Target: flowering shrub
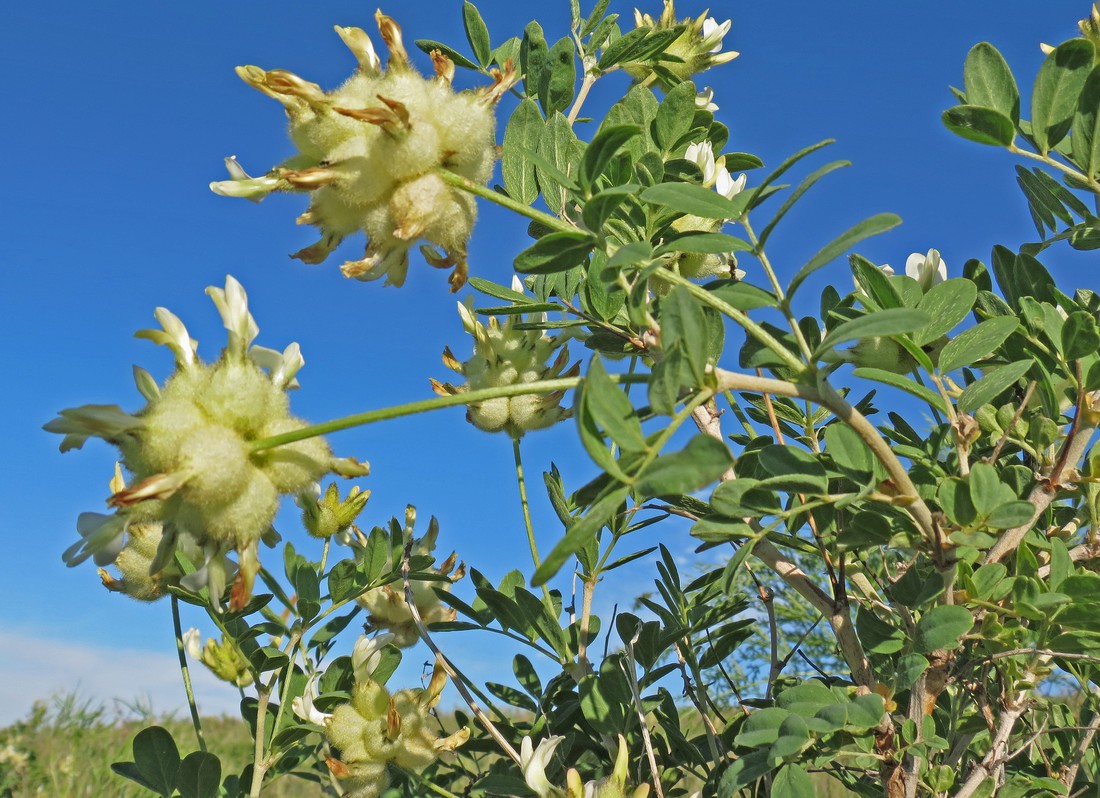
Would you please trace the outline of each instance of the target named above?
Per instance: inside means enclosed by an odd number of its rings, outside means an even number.
[[[114,515],[81,514],[68,565],[93,558],[108,589],[171,604],[180,651],[241,689],[256,758],[241,774],[223,774],[192,710],[201,750],[181,761],[172,735],[156,726],[139,734],[118,772],[164,797],[258,796],[271,779],[300,776],[328,795],[589,798],[812,796],[831,786],[888,798],[1085,795],[1100,779],[1100,584],[1097,531],[1100,461],[1091,444],[1100,419],[1100,296],[1054,283],[1039,258],[1049,246],[1100,249],[1100,220],[1081,197],[1100,203],[1100,10],[1080,24],[1082,36],[1048,49],[1026,106],[1006,60],[987,42],[971,49],[944,125],[961,136],[1030,161],[1016,171],[1040,241],[950,266],[935,248],[908,256],[903,274],[850,251],[901,221],[887,212],[855,223],[802,265],[772,262],[768,246],[793,204],[840,162],[815,168],[770,212],[764,202],[828,142],[804,148],[766,176],[754,155],[730,151],[713,92],[693,79],[737,55],[723,49],[730,21],[637,12],[631,29],[601,1],[552,46],[537,22],[495,47],[475,5],[463,3],[470,56],[440,42],[420,41],[436,76],[421,77],[392,18],[375,16],[390,57],[385,71],[363,29],[336,28],[360,67],[332,92],[285,71],[240,67],[241,78],[285,105],[298,154],[259,178],[235,164],[215,192],[258,200],[275,190],[310,193],[305,221],[323,236],[295,257],[319,263],[356,230],[368,235],[366,258],[343,265],[345,275],[402,285],[416,240],[428,265],[452,267],[451,290],[474,289],[458,310],[474,351],[465,361],[446,348],[443,362],[466,382],[432,384],[437,396],[311,426],[291,415],[287,396],[304,361],[294,344],[281,353],[252,345],[258,331],[237,281],[209,290],[230,335],[221,358],[204,365],[181,321],[160,308],[161,329],[138,333],[174,352],[177,370],[163,386],[136,371],[143,410],[96,404],[65,411],[47,425],[69,450],[96,436],[118,448],[120,467],[109,487]],[[366,476],[364,464],[334,458],[322,436],[350,427],[463,404],[474,427],[510,437],[532,563],[495,584],[453,555],[436,562],[437,522],[415,538],[416,510],[365,531],[369,491],[319,484],[327,475]],[[563,530],[552,549],[540,552],[528,510],[520,447],[526,433],[575,434],[600,474],[572,490],[554,465],[543,478]],[[490,281],[465,256],[479,198],[524,216],[533,242],[511,258],[517,276],[510,287]],[[511,660],[514,683],[474,683],[447,652],[446,633],[500,635],[525,649]],[[644,557],[655,562],[655,588],[602,623],[592,602],[607,572]],[[296,499],[306,533],[324,542],[317,562],[281,542],[282,575],[262,564],[259,543],[280,544],[270,525],[282,496]],[[634,549],[631,534],[649,526],[680,535],[686,523],[703,556],[686,575],[668,549]],[[424,644],[435,663],[425,688],[390,687],[404,648]],[[178,603],[200,606],[221,634],[205,643],[180,627]],[[622,95],[594,116],[591,86],[620,72]],[[799,291],[828,267],[837,274],[807,317]],[[490,86],[456,94],[450,84],[459,67],[489,77]],[[452,716],[436,710],[448,678],[464,703]],[[336,654],[356,618],[365,624],[348,657]],[[511,108],[497,148],[497,103]],[[572,367],[567,346],[592,352]],[[501,186],[487,188],[499,153]],[[582,106],[596,119],[580,129]]]

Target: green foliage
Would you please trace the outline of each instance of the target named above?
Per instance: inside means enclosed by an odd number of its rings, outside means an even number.
[[[763,166],[752,154],[721,152],[729,135],[690,77],[724,61],[702,20],[676,19],[673,7],[625,32],[603,1],[586,16],[574,1],[569,31],[545,32],[537,21],[495,48],[478,8],[465,1],[461,10],[471,59],[438,42],[417,42],[518,94],[502,136],[502,186],[494,191],[440,166],[427,177],[524,215],[532,242],[506,255],[523,279],[510,288],[474,276],[469,286],[493,301],[460,309],[483,360],[443,359],[474,382],[458,387],[432,381],[440,398],[362,414],[296,433],[300,438],[462,403],[481,428],[509,431],[531,564],[492,582],[482,571],[457,565],[455,556],[436,562],[437,523],[415,538],[416,509],[366,533],[352,523],[364,507],[330,489],[323,500],[300,494],[308,518],[337,517],[316,562],[282,542],[282,575],[250,562],[268,592],[241,599],[241,578],[229,587],[226,613],[217,580],[192,590],[197,564],[180,554],[170,599],[203,608],[223,637],[198,657],[216,673],[248,688],[241,709],[256,746],[249,765],[179,748],[180,734],[155,726],[140,732],[117,773],[164,797],[258,796],[263,785],[288,774],[360,798],[441,795],[644,798],[645,794],[802,798],[839,786],[861,795],[1076,795],[1099,779],[1098,702],[1100,458],[1089,447],[1100,418],[1100,298],[1056,285],[1039,257],[1059,240],[1076,249],[1100,249],[1099,195],[1100,13],[1044,59],[1026,103],[1005,58],[988,42],[971,49],[945,126],[962,137],[1032,160],[1015,174],[1041,240],[1017,250],[994,246],[988,268],[975,257],[953,274],[936,251],[912,256],[900,275],[851,251],[902,221],[889,212],[858,221],[801,264],[773,261],[768,246],[809,190],[848,161],[812,164],[830,140],[807,146],[752,183],[729,172]],[[540,554],[524,476],[520,437],[570,417],[588,460],[588,481],[575,485],[551,463],[542,482],[560,527]],[[518,648],[509,674],[479,686],[445,658],[447,632],[502,637]],[[629,602],[614,594],[615,617],[602,620],[594,608],[617,568],[652,564],[653,588]],[[388,688],[405,646],[429,643],[438,665],[427,689]],[[125,448],[130,427],[103,433],[112,409],[96,406],[52,424],[67,435],[98,434]],[[619,70],[635,79],[616,101],[594,112],[592,84]],[[430,726],[445,673],[471,711]],[[341,633],[359,619],[375,634],[340,657]],[[488,422],[501,409],[546,422],[518,429]],[[248,458],[287,443],[277,437],[252,442]],[[592,351],[571,368],[565,338]],[[164,576],[154,551],[145,576]],[[777,181],[803,172],[793,190]],[[583,105],[595,124],[577,124]],[[844,255],[851,269],[828,269]],[[571,412],[557,405],[572,390]]]

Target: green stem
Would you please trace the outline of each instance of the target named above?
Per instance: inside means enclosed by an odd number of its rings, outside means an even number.
[[[470,404],[495,398],[544,393],[575,388],[581,382],[580,378],[560,378],[541,382],[505,386],[436,397],[351,415],[252,442],[250,451],[255,452],[334,432],[378,422],[448,407]]]
[[[411,768],[405,768],[398,765],[393,766],[408,777],[414,780],[430,792],[445,798],[460,798],[459,796],[446,790],[435,783],[427,779],[415,770]]]
[[[183,643],[178,600],[177,596],[171,595],[171,604],[177,653],[192,721],[200,751],[206,752],[207,748],[201,726]]]
[[[1042,155],[1018,148],[1013,144],[1008,147],[1009,151],[1014,154],[1038,161],[1058,170],[1080,182],[1086,184],[1093,193],[1100,195],[1100,183],[1076,170],[1063,164],[1047,155]]]
[[[538,551],[530,512],[520,446],[520,439],[513,437],[512,442],[515,467],[523,518],[529,546],[534,566],[536,570],[541,566],[541,559]],[[553,613],[553,605],[548,587],[543,583],[542,588],[545,606]]]
[[[355,414],[251,442],[251,451],[255,452],[334,432],[378,422],[448,407],[466,405],[496,398],[547,393],[574,389],[582,382],[581,377],[571,377],[490,388],[437,397]],[[648,375],[612,375],[612,380],[620,383],[648,381]]]
[[[752,227],[747,213],[742,216],[740,221],[754,249],[754,253],[765,272],[771,284],[779,303],[780,308],[786,318],[794,336],[808,363],[814,362],[813,353],[793,313],[778,277]]]
[[[469,179],[442,168],[437,168],[436,172],[445,182],[454,187],[499,205],[560,232],[578,233],[579,229],[557,217],[520,202]]]
[[[743,311],[739,310],[690,280],[666,268],[658,268],[651,276],[662,281],[686,288],[692,295],[742,326],[746,331],[783,360],[785,365],[799,373],[803,372],[807,366],[761,326],[747,316]]]

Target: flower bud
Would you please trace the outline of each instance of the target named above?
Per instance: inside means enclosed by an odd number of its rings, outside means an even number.
[[[656,21],[649,15],[635,11],[636,28],[659,31],[677,28],[681,30],[680,35],[665,48],[664,53],[675,58],[660,60],[661,67],[670,72],[681,81],[690,79],[695,75],[715,66],[731,61],[740,54],[733,51],[721,52],[723,41],[731,26],[730,19],[720,24],[712,17],[687,18],[677,21],[675,15],[674,0],[664,0],[664,10]],[[672,88],[650,62],[635,62],[622,65],[637,80],[655,79],[665,90]]]

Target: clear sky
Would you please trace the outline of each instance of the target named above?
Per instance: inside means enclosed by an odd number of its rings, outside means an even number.
[[[274,196],[260,205],[213,196],[206,185],[225,176],[221,159],[233,153],[255,175],[291,154],[280,105],[243,84],[232,72],[237,64],[283,67],[332,88],[355,64],[331,28],[336,24],[373,28],[373,7],[359,2],[105,3],[43,0],[4,4],[0,14],[0,67],[5,121],[0,130],[5,163],[0,331],[5,342],[0,530],[5,557],[0,593],[0,724],[26,712],[32,700],[80,684],[90,697],[131,699],[145,692],[164,710],[179,704],[174,673],[163,673],[172,651],[168,604],[142,605],[103,591],[90,563],[70,571],[60,561],[81,510],[103,510],[113,451],[98,442],[64,456],[41,426],[62,408],[93,402],[140,408],[130,366],[139,363],[161,378],[169,372],[171,353],[131,334],[153,324],[153,308],[166,305],[185,321],[205,358],[214,359],[226,338],[204,288],[233,273],[248,289],[262,344],[276,349],[298,340],[307,362],[293,402],[296,413],[315,421],[430,396],[428,378],[448,376],[438,357],[446,343],[462,358],[469,351],[442,274],[415,260],[403,290],[344,280],[335,265],[362,252],[356,240],[322,266],[306,266],[286,256],[313,241],[313,231],[293,225],[303,198]],[[1042,57],[1038,42],[1058,43],[1076,34],[1075,21],[1090,11],[1082,0],[890,3],[856,0],[828,4],[800,0],[785,2],[715,2],[710,13],[734,23],[725,45],[742,57],[697,79],[714,87],[719,117],[733,131],[728,149],[757,153],[771,167],[798,148],[829,136],[839,140],[821,160],[850,159],[855,166],[826,178],[777,230],[771,257],[787,276],[841,230],[872,213],[896,211],[906,224],[860,247],[869,258],[902,266],[908,253],[937,247],[955,274],[970,256],[987,260],[993,243],[1017,246],[1036,237],[1007,154],[954,138],[939,122],[970,46],[983,39],[994,43],[1013,66],[1025,95]],[[452,550],[494,579],[528,564],[507,438],[477,432],[457,409],[336,435],[334,449],[372,462],[365,526],[383,522],[410,502],[441,520],[443,556]],[[590,477],[572,429],[528,435],[524,447],[542,545],[549,548],[561,532],[541,493],[539,475],[551,461],[575,465],[568,488]],[[524,246],[526,223],[485,207],[471,244],[471,274],[507,283],[511,256]],[[386,10],[404,27],[406,40],[436,38],[465,49],[458,0],[411,0]],[[481,5],[495,44],[520,33],[536,7],[551,42],[567,33],[567,2],[526,4],[486,0]],[[1058,281],[1100,290],[1095,254],[1055,248],[1044,258]],[[507,675],[506,664],[484,654],[490,639],[448,640],[457,658],[474,676]],[[681,555],[693,547],[680,527],[659,538]],[[843,261],[821,279],[848,285]],[[622,602],[651,584],[638,572]],[[278,523],[285,536],[298,539],[292,514]],[[629,26],[632,5],[611,3]],[[701,3],[682,3],[680,14],[701,12]],[[625,75],[605,81],[621,92]]]

